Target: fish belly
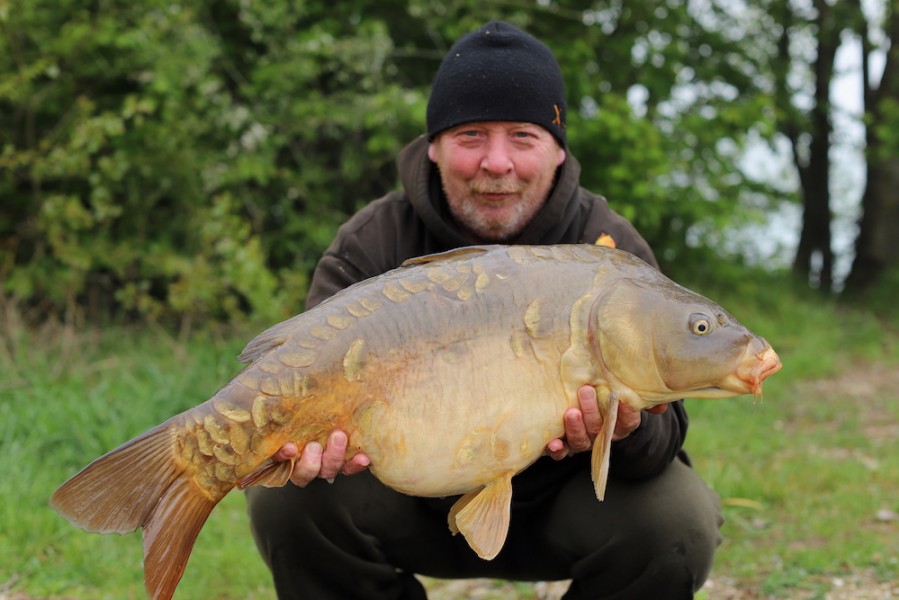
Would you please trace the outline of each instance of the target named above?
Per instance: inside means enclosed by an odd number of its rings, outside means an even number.
[[[407,494],[433,497],[466,493],[496,479],[500,474],[521,471],[541,456],[547,442],[564,434],[562,416],[566,408],[577,402],[565,397],[559,374],[558,357],[541,361],[534,354],[518,356],[506,339],[493,341],[464,351],[454,348],[452,358],[436,352],[407,365],[382,397],[366,403],[353,415],[356,428],[351,444],[364,450],[372,460],[371,470],[384,484]]]

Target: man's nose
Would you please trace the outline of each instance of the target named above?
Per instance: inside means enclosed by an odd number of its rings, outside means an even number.
[[[513,168],[513,164],[509,150],[507,140],[503,137],[490,136],[486,146],[486,151],[481,163],[481,168],[493,174],[504,174],[510,172]]]

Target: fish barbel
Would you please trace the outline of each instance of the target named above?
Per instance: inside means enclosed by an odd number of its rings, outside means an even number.
[[[406,494],[430,497],[463,494],[449,513],[449,523],[484,560],[495,557],[505,541],[510,518],[511,478],[539,458],[549,441],[564,435],[563,413],[578,404],[576,390],[585,383],[595,387],[604,424],[592,452],[592,473],[598,499],[604,498],[611,439],[619,402],[638,410],[683,398],[714,398],[761,393],[762,381],[782,367],[775,351],[716,304],[680,286],[631,254],[610,248],[589,245],[472,247],[407,261],[404,266],[348,288],[314,308],[268,329],[249,343],[239,358],[250,364],[207,401],[172,418],[95,460],[54,492],[50,504],[77,527],[100,533],[143,531],[145,584],[151,599],[171,599],[198,534],[214,506],[234,487],[286,485],[294,464],[270,459],[287,442],[324,444],[329,433],[338,428],[348,433],[348,457],[362,451],[371,458],[370,470],[384,484]]]

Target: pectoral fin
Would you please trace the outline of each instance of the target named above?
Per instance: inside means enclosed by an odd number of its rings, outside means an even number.
[[[608,477],[610,450],[612,438],[617,420],[618,396],[614,391],[608,395],[608,403],[599,403],[603,419],[603,427],[594,442],[591,459],[592,477],[596,493],[598,499],[603,501]],[[603,404],[605,404],[605,410],[603,410]]]
[[[252,486],[275,487],[283,487],[289,481],[296,459],[294,458],[287,461],[280,462],[276,462],[270,459],[267,460],[254,470],[242,478],[237,485],[238,489],[244,489]]]
[[[480,490],[463,495],[453,506],[449,514],[449,525],[453,533],[461,532],[472,549],[483,559],[492,560],[500,551],[505,541],[509,529],[512,488],[511,481],[513,473],[510,472],[488,484]]]

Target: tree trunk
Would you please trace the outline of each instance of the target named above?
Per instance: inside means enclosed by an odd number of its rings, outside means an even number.
[[[817,31],[817,55],[814,65],[814,105],[810,113],[809,133],[810,140],[807,157],[804,161],[798,145],[801,141],[794,131],[791,137],[795,164],[800,173],[800,181],[803,203],[803,220],[799,243],[793,265],[793,271],[823,290],[831,290],[832,284],[833,256],[830,225],[831,218],[829,181],[830,177],[830,153],[832,128],[829,95],[833,73],[834,58],[840,42],[841,25],[835,23],[831,9],[824,0],[816,0],[815,5],[818,12],[815,24]]]
[[[899,266],[899,143],[894,139],[884,139],[882,131],[894,136],[896,120],[895,111],[899,97],[899,8],[894,0],[888,10],[888,20],[884,29],[892,44],[889,51],[880,85],[870,89],[866,88],[865,101],[865,111],[868,118],[866,125],[866,145],[867,180],[862,200],[862,214],[858,235],[855,242],[856,255],[846,285],[846,292],[859,293],[875,284],[888,269]],[[869,57],[867,52],[864,57],[864,74],[868,74],[867,62]],[[863,49],[867,51],[869,45],[864,42]],[[865,86],[872,86],[866,77]]]

